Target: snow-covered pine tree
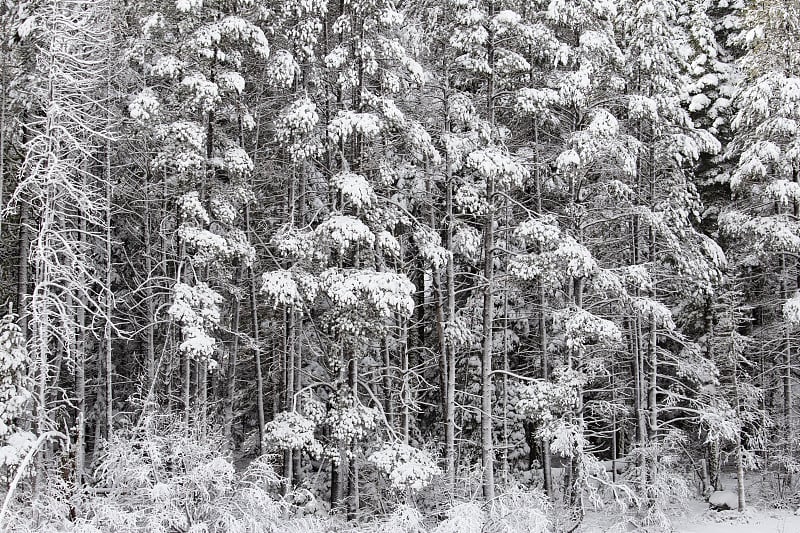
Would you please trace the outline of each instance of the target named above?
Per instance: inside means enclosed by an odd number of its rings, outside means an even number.
[[[793,444],[796,432],[793,383],[794,353],[798,342],[795,322],[792,318],[793,295],[797,289],[797,217],[800,212],[800,146],[797,139],[798,103],[800,96],[800,52],[798,48],[798,7],[795,2],[767,2],[749,5],[744,11],[740,39],[746,51],[737,63],[742,75],[733,104],[735,115],[731,123],[733,136],[725,155],[735,165],[725,177],[734,198],[719,217],[720,230],[729,244],[737,276],[751,281],[743,291],[745,301],[751,308],[758,325],[752,333],[761,349],[759,359],[773,361],[770,372],[781,381],[779,427],[782,431],[769,440],[778,444],[771,459],[786,472],[788,481],[795,464]],[[780,343],[762,343],[757,340],[781,338]]]
[[[139,68],[143,86],[131,100],[128,112],[137,125],[133,129],[153,139],[153,155],[147,154],[143,173],[173,212],[157,224],[171,228],[172,235],[161,238],[163,280],[156,284],[148,271],[143,284],[170,295],[167,313],[179,334],[174,344],[166,334],[165,341],[180,358],[183,408],[186,421],[194,410],[200,427],[206,426],[209,371],[218,367],[223,351],[214,332],[223,322],[223,291],[238,302],[239,294],[235,272],[252,264],[255,252],[242,228],[244,207],[253,200],[249,179],[254,164],[242,145],[242,133],[256,126],[244,102],[246,60],[264,61],[269,55],[269,45],[262,29],[253,22],[257,15],[253,4],[233,2],[208,4],[178,1],[143,17],[132,57]],[[165,379],[169,390],[172,385],[174,360],[170,358]],[[195,384],[196,405],[192,408],[192,380]]]
[[[631,12],[623,12],[628,89],[628,128],[636,142],[636,167],[630,183],[632,190],[632,265],[645,265],[651,281],[646,297],[663,299],[676,287],[686,294],[712,295],[725,258],[717,246],[693,227],[699,218],[700,203],[692,177],[692,170],[702,153],[716,153],[720,144],[708,133],[695,127],[681,100],[689,80],[688,45],[690,37],[679,23],[679,4],[675,2],[646,0],[630,5]],[[683,339],[676,349],[664,350],[662,334],[675,339],[674,324],[669,312],[664,316],[650,305],[634,301],[632,339],[635,356],[634,398],[639,446],[658,446],[660,436],[669,434],[670,428],[660,421],[660,396],[669,398],[677,393],[659,382],[664,367],[684,364],[680,359],[688,339]],[[649,471],[648,480],[658,478],[657,454],[651,454],[651,462],[642,472]],[[645,520],[661,520],[648,509]],[[647,497],[644,501],[653,502],[660,498]]]

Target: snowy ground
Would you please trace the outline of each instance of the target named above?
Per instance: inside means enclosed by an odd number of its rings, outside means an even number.
[[[748,509],[743,515],[735,511],[717,512],[709,509],[709,504],[698,497],[683,508],[675,509],[671,517],[674,533],[800,533],[800,509],[796,511],[793,507],[784,509],[776,509],[769,479],[751,473],[746,481],[746,494]],[[613,527],[609,525],[618,521],[618,517],[589,513],[581,531],[585,533],[621,533],[627,531],[637,531],[632,527]],[[735,491],[735,479],[732,474],[725,474],[723,478],[723,488],[731,491]]]
[[[708,503],[701,501],[693,501],[681,516],[676,516],[673,520],[674,533],[800,533],[800,517],[790,510],[760,509],[752,508],[743,516],[734,516],[735,512],[728,512],[727,516],[708,510]],[[607,525],[593,525],[585,524],[581,531],[585,533],[620,533],[626,531],[637,531],[632,527],[611,527]],[[594,522],[588,516],[587,522]]]
[[[790,510],[782,510],[758,508],[751,508],[746,516],[736,521],[724,521],[716,522],[715,519],[722,519],[723,514],[706,512],[708,507],[704,501],[693,502],[685,516],[674,521],[675,530],[679,533],[800,533],[800,517]]]

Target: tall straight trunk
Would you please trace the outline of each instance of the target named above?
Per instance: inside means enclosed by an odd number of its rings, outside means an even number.
[[[738,511],[743,512],[746,507],[744,467],[743,447],[742,442],[743,436],[740,430],[737,436],[736,451],[737,492],[737,497]],[[735,409],[737,414],[737,418],[741,418],[741,405],[739,389],[738,374],[738,354],[734,352],[733,355],[734,359],[733,364],[733,380],[735,399]]]
[[[192,394],[191,395],[192,379],[192,362],[188,353],[180,353],[180,360],[182,377],[181,384],[181,392],[183,399],[183,424],[187,427],[189,426]],[[175,237],[176,246],[178,250],[178,260],[175,267],[175,282],[181,281],[188,282],[188,276],[184,268],[184,260],[186,256],[185,244],[181,241],[180,232]],[[180,209],[176,202],[175,211],[175,221],[181,220]],[[183,334],[179,329],[174,333],[179,342],[183,340]],[[183,190],[183,186],[179,177],[178,182],[178,190]]]
[[[493,289],[494,227],[494,214],[490,207],[486,218],[484,228],[484,284],[482,320],[483,328],[483,338],[481,376],[481,441],[483,476],[483,495],[486,500],[492,500],[494,496],[494,459],[492,413],[492,360],[494,305],[493,300]],[[493,183],[488,179],[487,191],[490,196],[494,193]]]
[[[301,313],[294,312],[293,326],[295,331],[293,337],[295,344],[294,351],[295,355],[294,372],[294,377],[293,379],[295,394],[303,388],[302,376],[303,360],[303,355],[302,342],[304,333],[302,315]],[[306,216],[306,209],[307,177],[310,172],[304,163],[296,177],[296,186],[298,190],[297,197],[295,203],[296,217],[300,225],[304,225],[307,223]],[[292,462],[294,484],[297,488],[303,483],[302,461],[303,455],[301,450],[293,450]],[[294,398],[292,405],[295,405]]]
[[[295,487],[301,486],[303,481],[302,468],[302,450],[296,449],[292,451],[292,460],[293,482]],[[301,376],[302,360],[302,353],[301,346],[298,344],[295,351],[296,355],[295,366],[294,364],[295,374],[294,380],[296,392],[297,391],[301,390],[302,385],[300,380]]]
[[[22,202],[20,209],[18,244],[16,307],[19,318],[19,325],[25,338],[28,339],[28,332],[29,312],[28,308],[29,272],[29,256],[31,244],[30,226],[32,221],[31,206],[26,202]],[[30,140],[30,130],[27,124],[28,120],[27,112],[23,112],[21,123],[22,137],[21,142],[23,146]]]
[[[32,333],[35,339],[35,346],[37,361],[35,394],[36,400],[36,428],[39,435],[46,433],[49,429],[48,406],[47,396],[50,377],[50,334],[49,330],[50,312],[48,307],[51,289],[48,282],[53,278],[49,263],[38,257],[34,264],[34,281],[37,288],[41,286],[41,291],[34,291],[31,303],[31,314],[33,318]],[[49,200],[55,197],[54,184],[48,183],[45,187],[46,208],[42,210],[39,223],[41,228],[49,228],[55,225],[54,211]],[[42,452],[36,455],[36,470],[37,474],[35,482],[34,497],[40,489],[40,485],[46,478],[45,463]]]
[[[784,339],[784,366],[781,378],[783,394],[783,404],[782,408],[784,421],[785,438],[787,455],[791,456],[793,449],[792,443],[793,437],[792,410],[792,386],[791,382],[792,378],[791,351],[791,327],[788,323],[783,327]],[[782,302],[789,299],[787,255],[781,253],[780,258],[781,279],[780,284]],[[791,479],[791,474],[788,475],[789,479]]]
[[[199,427],[200,442],[205,442],[208,426],[208,358],[197,362],[197,391],[199,411],[197,423]]]
[[[642,343],[642,331],[640,318],[638,316],[633,318],[631,339],[633,352],[634,396],[634,411],[636,418],[636,429],[637,445],[644,446],[647,441],[647,423],[643,406],[644,402],[644,384],[645,380],[644,369]],[[642,478],[640,480],[643,485],[646,483],[646,467],[645,462],[646,458],[644,454],[639,454],[637,463],[640,468]]]
[[[234,305],[231,328],[233,335],[227,368],[225,382],[225,402],[223,416],[223,435],[227,445],[233,449],[232,429],[234,416],[234,410],[236,390],[236,368],[238,360],[239,342],[239,334],[241,310],[241,302],[238,296],[234,298],[233,306]],[[236,274],[235,285],[239,284],[240,272],[237,268]]]
[[[443,414],[447,409],[447,386],[448,378],[447,374],[448,370],[447,359],[447,344],[445,336],[445,307],[442,283],[442,276],[440,270],[436,270],[432,272],[434,304],[434,308],[436,319],[436,332],[438,348],[438,358],[439,399]]]
[[[264,390],[264,385],[260,341],[260,327],[258,319],[257,293],[255,275],[251,266],[248,273],[249,279],[251,318],[253,330],[253,342],[254,358],[256,369],[256,403],[258,430],[259,438],[257,448],[260,456],[263,452],[263,442],[265,431]],[[252,230],[250,216],[250,210],[249,205],[245,207],[245,222],[247,235],[250,236]]]
[[[105,294],[104,304],[106,316],[104,332],[105,378],[106,437],[110,442],[113,438],[113,377],[112,354],[112,318],[113,312],[112,289],[112,226],[111,217],[112,195],[111,172],[111,142],[107,139],[105,147],[104,175],[105,181],[105,221],[106,225],[105,242],[105,257],[106,261],[104,286]],[[107,92],[110,92],[107,85]]]
[[[445,345],[445,366],[446,370],[445,399],[445,458],[447,481],[450,491],[454,491],[456,478],[455,457],[455,385],[456,381],[455,348],[450,342]],[[452,167],[448,151],[445,151],[445,170],[446,174],[445,193],[445,208],[446,212],[445,243],[446,248],[449,252],[446,268],[446,319],[452,324],[456,320],[453,242],[453,233],[455,222],[453,200],[454,188]],[[451,130],[449,118],[449,87],[445,87],[444,100],[444,134],[449,134]],[[444,71],[448,70],[445,63]]]
[[[381,349],[383,357],[383,370],[382,377],[383,399],[383,407],[389,427],[394,427],[394,417],[392,397],[391,353],[388,340],[385,335],[381,340]]]
[[[440,403],[443,413],[446,412],[447,406],[447,345],[444,332],[445,322],[444,298],[442,287],[442,273],[440,267],[432,268],[431,275],[432,293],[435,317],[435,330],[438,347],[438,364],[439,370],[438,375],[439,385],[438,390]],[[427,160],[425,167],[426,181],[426,193],[430,200],[429,211],[429,223],[432,230],[436,231],[437,225],[436,214],[433,199],[434,195],[432,178]]]
[[[613,410],[611,414],[611,432],[609,445],[611,454],[612,478],[613,483],[617,481],[617,463],[619,451],[618,433],[619,429],[616,410]],[[617,379],[615,358],[613,355],[610,362],[610,381],[611,399],[612,405],[617,405],[618,400]]]
[[[345,494],[348,489],[348,473],[349,469],[348,446],[345,439],[338,440],[338,463],[332,465],[333,470],[332,475],[331,510],[333,509],[349,511],[349,506],[345,501]],[[350,361],[344,357],[342,346],[339,346],[340,354],[343,363],[338,370],[336,382],[340,387],[345,388],[351,374]]]
[[[401,317],[399,320],[401,324],[401,334],[402,338],[401,343],[402,348],[401,365],[401,369],[403,385],[402,389],[403,393],[402,403],[403,407],[401,420],[403,441],[408,445],[410,436],[410,403],[411,399],[410,394],[409,371],[410,366],[409,362],[408,343],[408,321]]]
[[[87,297],[82,293],[80,301],[74,302],[75,298],[69,294],[70,306],[74,306],[76,328],[72,335],[75,340],[74,352],[76,415],[75,474],[75,492],[80,494],[83,487],[83,474],[85,466],[86,438],[86,366],[87,338],[85,310],[87,305]],[[87,231],[87,223],[85,217],[81,217],[77,237],[81,242],[85,242]],[[81,273],[78,281],[82,287],[86,281]],[[84,187],[88,186],[87,180],[83,179]]]
[[[7,92],[6,71],[6,55],[2,52],[2,60],[0,60],[0,211],[2,211],[4,202],[6,166],[5,165],[6,125],[6,96]],[[2,224],[3,220],[0,216],[0,240],[2,240]]]
[[[24,335],[27,336],[29,313],[27,307],[27,302],[29,279],[29,256],[31,240],[30,236],[31,210],[27,203],[23,203],[20,209],[19,237],[18,246],[17,281],[17,291],[16,306],[19,317],[19,323]]]
[[[571,508],[579,507],[580,518],[582,519],[584,512],[580,495],[581,489],[578,485],[579,476],[579,469],[583,468],[581,456],[575,455],[570,461],[570,484],[567,488],[568,494],[568,503]],[[584,390],[580,389],[577,393],[577,401],[573,411],[575,418],[575,424],[583,434],[585,427],[583,411],[584,405]],[[579,310],[583,308],[583,296],[585,279],[581,277],[573,280],[573,299],[575,307]],[[583,366],[582,356],[580,352],[576,350],[570,350],[569,367],[580,370]]]
[[[354,452],[349,466],[347,508],[347,516],[348,520],[354,520],[359,512],[360,508],[360,487],[359,464],[355,453]],[[353,354],[350,361],[348,384],[356,402],[358,401],[359,367],[358,355]],[[356,445],[351,443],[352,451],[355,452]]]
[[[183,406],[184,409],[183,414],[183,422],[187,427],[190,422],[190,412],[191,408],[190,404],[191,398],[191,359],[188,354],[185,353],[181,355],[183,379],[182,384]]]
[[[543,282],[538,282],[538,298],[540,307],[539,320],[540,346],[542,365],[542,378],[545,382],[549,381],[549,358],[547,350],[547,334],[544,313],[545,315],[545,299]],[[541,441],[542,457],[543,489],[548,496],[552,498],[554,494],[554,490],[552,472],[552,455],[549,438],[543,438]]]
[[[636,434],[639,447],[645,445],[647,437],[647,427],[644,409],[645,401],[645,369],[642,345],[643,341],[640,316],[634,317],[632,336],[634,384],[634,412],[636,416]],[[640,214],[633,214],[632,219],[632,265],[640,265],[641,245],[640,241],[641,223],[641,218]],[[644,162],[642,157],[639,157],[636,164],[635,189],[639,195],[644,196],[642,189],[642,179]],[[644,459],[642,454],[639,458],[641,470],[644,476],[645,469]],[[638,123],[637,128],[639,140],[643,138],[642,124]],[[638,287],[635,291],[635,295],[640,296]]]
[[[145,286],[145,296],[147,304],[147,323],[145,331],[146,337],[145,341],[146,345],[145,363],[147,380],[146,389],[155,392],[155,378],[156,374],[155,349],[155,338],[156,308],[153,289],[151,283],[147,282]],[[145,191],[144,238],[145,253],[144,251],[145,269],[148,277],[154,276],[153,266],[152,223],[149,196],[149,179],[145,186]],[[154,397],[147,400],[155,401]],[[147,177],[151,176],[148,171]]]
[[[283,321],[285,326],[284,343],[284,383],[285,391],[284,410],[288,410],[292,409],[293,402],[295,391],[295,365],[296,361],[294,352],[295,348],[295,338],[294,311],[286,308],[283,312]],[[291,491],[293,479],[293,450],[284,450],[283,455],[283,473],[285,485],[283,489],[284,495]]]
[[[486,179],[486,189],[488,208],[484,223],[484,234],[483,238],[484,258],[483,270],[484,280],[482,323],[483,339],[481,373],[481,453],[483,473],[483,496],[488,501],[493,500],[495,495],[493,431],[492,410],[492,350],[493,346],[494,294],[494,224],[495,220],[494,205],[495,186],[493,177]],[[487,77],[487,107],[489,123],[494,127],[494,76],[490,73]],[[494,36],[491,30],[487,42],[487,56],[490,69],[494,67]],[[489,0],[488,11],[489,20],[494,16],[495,8],[494,0]]]
[[[651,442],[657,437],[658,425],[657,381],[658,367],[657,349],[656,347],[657,337],[654,317],[652,317],[649,327],[648,352],[649,359],[648,363],[649,367],[648,402],[649,419],[648,430],[648,438]]]
[[[636,428],[636,438],[638,446],[644,446],[647,440],[647,425],[643,406],[644,404],[645,371],[643,360],[641,319],[637,316],[633,316],[631,324],[631,336],[634,408]],[[640,215],[636,214],[632,218],[632,249],[633,265],[638,265],[640,261]],[[641,484],[646,483],[645,454],[639,454],[637,462],[642,475]],[[641,162],[637,161],[637,169],[636,186],[638,191],[640,186]],[[637,288],[634,294],[639,295],[639,291]]]
[[[650,316],[647,344],[648,348],[649,381],[648,386],[648,408],[649,420],[648,439],[651,445],[656,445],[658,434],[658,408],[657,389],[658,365],[657,327],[655,314]],[[656,162],[655,153],[655,143],[651,140],[649,144],[648,156],[649,182],[648,180],[650,210],[654,209],[656,203],[655,194],[655,183],[656,179],[655,166]],[[655,264],[657,260],[657,253],[655,228],[650,224],[648,236],[649,240],[649,251],[650,261]],[[659,458],[654,455],[649,468],[651,481],[656,480]],[[651,289],[649,297],[655,299],[656,295],[655,289]]]
[[[81,493],[83,486],[83,474],[85,467],[86,421],[86,380],[85,376],[86,348],[85,315],[84,307],[85,302],[77,306],[76,312],[77,340],[75,354],[75,379],[76,417],[75,470],[75,493]]]
[[[233,312],[231,328],[232,336],[231,350],[225,375],[225,394],[223,414],[223,435],[227,446],[235,450],[235,443],[232,435],[233,429],[236,387],[236,375],[238,359],[241,315],[241,299],[239,295],[234,295]],[[241,112],[237,117],[238,135],[237,141],[240,148],[245,149],[244,140],[244,130]],[[233,285],[238,288],[241,282],[242,268],[236,267]],[[250,238],[249,228],[248,226],[246,236]]]
[[[502,396],[502,436],[503,446],[501,458],[501,481],[504,486],[508,483],[509,469],[509,459],[508,455],[509,445],[509,410],[508,405],[509,401],[508,386],[509,382],[508,378],[510,369],[508,335],[504,333],[503,344],[503,366],[502,387],[503,391]],[[503,297],[503,317],[504,331],[509,331],[508,308],[508,292],[505,291]]]
[[[547,346],[548,342],[546,326],[546,299],[544,281],[540,279],[537,283],[537,304],[539,309],[538,322],[542,380],[546,382],[549,381],[550,364]],[[543,482],[543,490],[551,499],[554,493],[552,474],[552,455],[549,438],[540,439]],[[542,197],[542,188],[538,147],[539,143],[539,137],[538,124],[534,123],[534,173],[536,192],[536,212],[538,216],[543,216]]]
[[[648,334],[649,382],[648,389],[649,396],[648,397],[649,424],[648,439],[653,443],[657,437],[658,429],[658,413],[657,390],[658,364],[657,335],[656,319],[653,314],[650,319]],[[655,261],[656,253],[655,229],[651,227],[649,231],[651,260]],[[655,298],[655,291],[651,291],[650,297]],[[652,468],[655,470],[655,463]]]
[[[47,398],[49,366],[48,355],[49,337],[46,327],[43,323],[46,310],[41,308],[32,310],[38,316],[34,323],[34,335],[36,336],[38,364],[36,392],[37,403],[36,408],[37,433],[42,436],[48,429]],[[40,483],[46,479],[45,467],[42,455],[38,453],[36,462],[35,497],[40,488]],[[46,279],[48,272],[44,269],[36,274],[37,282],[42,279]]]

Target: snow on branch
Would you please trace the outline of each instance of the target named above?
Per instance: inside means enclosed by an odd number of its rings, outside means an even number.
[[[384,446],[370,455],[367,460],[389,477],[393,490],[408,490],[419,491],[429,485],[434,477],[441,474],[441,470],[436,464],[435,458],[428,452],[411,446],[401,442],[395,442]]]

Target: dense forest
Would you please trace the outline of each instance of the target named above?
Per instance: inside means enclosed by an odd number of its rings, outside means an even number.
[[[0,383],[0,531],[107,532],[573,532],[600,516],[619,531],[669,530],[672,513],[688,500],[733,492],[732,513],[747,513],[752,484],[778,508],[800,504],[800,0],[0,0]]]

